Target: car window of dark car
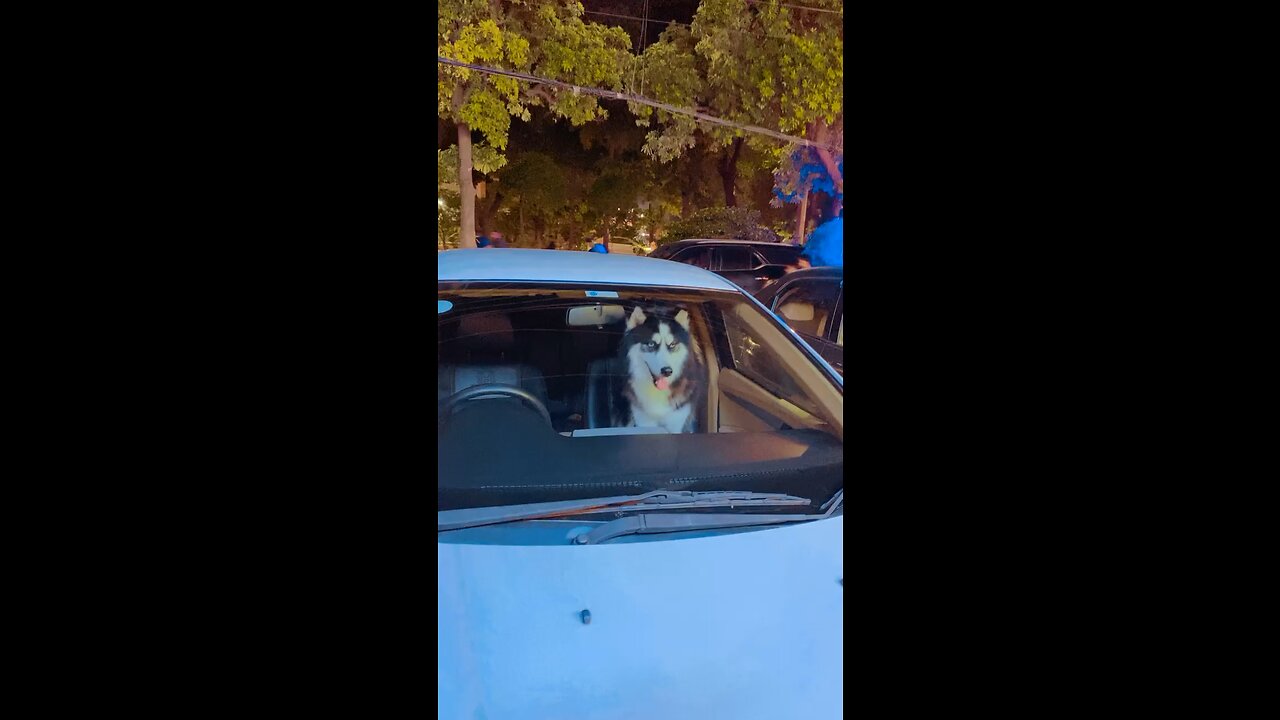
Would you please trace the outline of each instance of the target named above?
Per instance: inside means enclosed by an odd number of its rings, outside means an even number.
[[[773,264],[786,265],[794,263],[799,256],[800,249],[793,246],[777,244],[779,245],[766,245],[756,248],[763,256],[768,264]]]
[[[704,247],[694,247],[683,251],[670,258],[675,261],[696,266],[705,269],[710,269],[711,265],[711,249]]]
[[[755,259],[749,248],[741,246],[723,246],[717,249],[720,263],[718,268],[723,271],[748,270],[756,267]]]
[[[797,280],[779,294],[773,304],[773,311],[799,333],[817,337],[826,337],[836,306],[840,290],[838,280],[815,280]]]

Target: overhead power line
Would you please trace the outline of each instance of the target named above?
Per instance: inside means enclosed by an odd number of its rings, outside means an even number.
[[[584,10],[584,13],[589,14],[606,16],[639,21],[644,23],[665,25],[669,23],[673,23],[687,27],[692,26],[688,23],[685,23],[673,20],[666,20],[648,19],[634,16],[610,13],[600,11]]]
[[[789,135],[762,127],[744,124],[726,120],[690,109],[664,103],[640,96],[601,88],[585,87],[561,81],[536,76],[520,72],[471,64],[448,58],[437,56],[438,63],[473,70],[478,72],[503,76],[538,84],[552,85],[595,96],[640,104],[657,108],[674,113],[690,116],[700,121],[767,136],[808,147],[818,147],[841,152],[841,148],[835,145],[819,143],[804,138]]]

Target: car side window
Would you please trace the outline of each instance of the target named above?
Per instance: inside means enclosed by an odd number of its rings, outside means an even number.
[[[797,260],[799,256],[799,248],[779,244],[760,247],[758,249],[763,256],[767,264],[787,265],[794,264]]]
[[[710,260],[710,249],[703,247],[696,247],[685,250],[671,259],[679,262],[696,266],[705,269],[710,269],[711,265]]]
[[[799,333],[814,337],[823,338],[827,336],[839,296],[840,288],[837,281],[801,280],[794,283],[779,294],[773,305],[774,312]]]
[[[754,331],[730,311],[720,316],[730,355],[731,367],[776,396],[787,400],[813,414],[818,414],[818,410],[792,375],[772,353],[763,351],[761,342],[756,339]]]
[[[755,259],[749,248],[738,246],[725,246],[717,249],[719,260],[719,269],[724,271],[749,270],[756,267]]]

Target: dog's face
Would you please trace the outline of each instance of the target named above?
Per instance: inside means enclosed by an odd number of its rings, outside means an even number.
[[[627,331],[624,337],[624,352],[633,368],[640,362],[647,368],[656,387],[663,391],[679,379],[687,365],[690,351],[689,313],[683,309],[672,315],[667,315],[652,309],[649,314],[637,306],[627,320]]]

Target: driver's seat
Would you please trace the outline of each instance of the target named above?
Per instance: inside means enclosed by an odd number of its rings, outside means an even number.
[[[627,377],[622,363],[615,357],[606,357],[593,360],[588,365],[586,396],[586,427],[592,429],[614,427],[613,415]]]
[[[509,317],[505,313],[487,312],[468,315],[460,318],[456,339],[452,341],[467,344],[463,362],[452,364],[441,363],[438,372],[438,401],[442,402],[453,394],[469,387],[481,384],[498,383],[520,387],[530,392],[545,405],[548,401],[546,383],[542,373],[530,365],[512,361],[511,352],[515,345],[514,334]]]

